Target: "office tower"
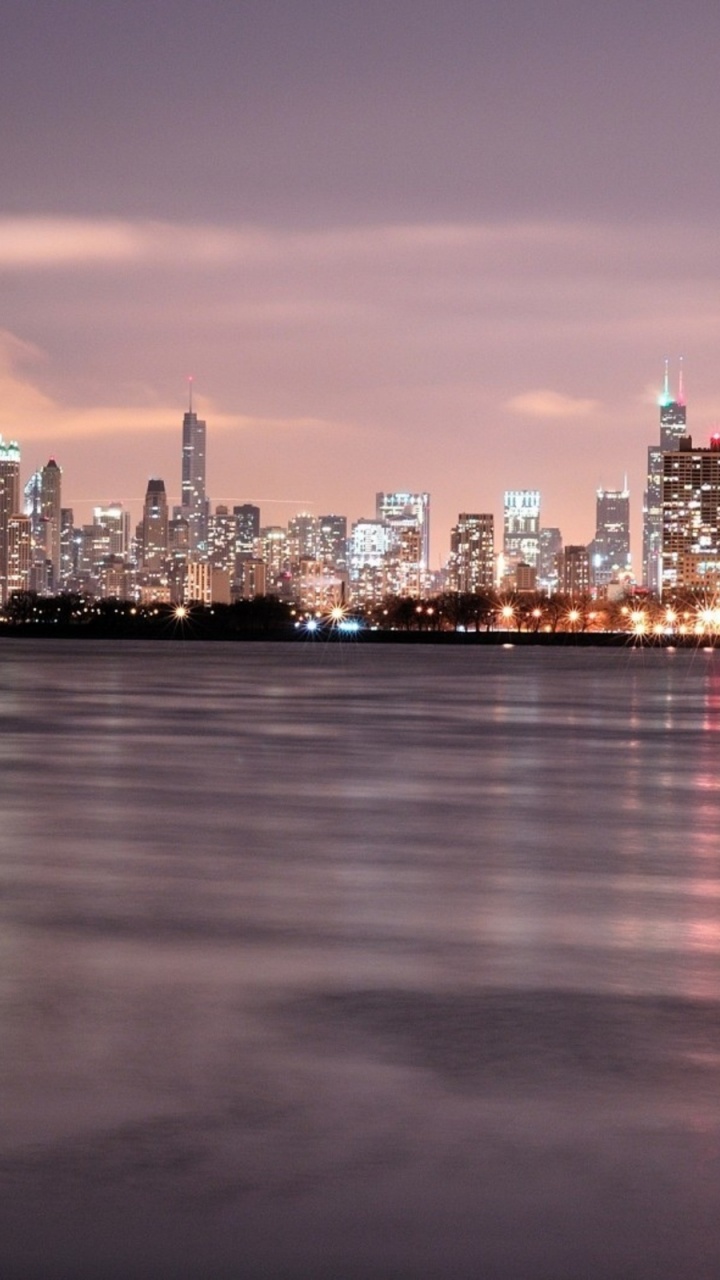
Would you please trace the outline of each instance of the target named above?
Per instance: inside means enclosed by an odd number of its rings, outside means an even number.
[[[589,594],[590,588],[590,564],[587,546],[567,544],[564,548],[562,555],[561,591],[576,600]]]
[[[506,570],[511,572],[517,563],[522,562],[536,567],[538,558],[540,507],[540,493],[535,490],[516,490],[504,492],[504,503],[503,552]]]
[[[144,502],[142,526],[142,560],[143,568],[151,572],[158,572],[163,570],[167,561],[169,548],[168,533],[168,507],[164,481],[160,479],[149,479]]]
[[[130,537],[130,515],[118,501],[105,505],[93,507],[93,523],[96,528],[107,540],[107,555],[125,557],[128,552]]]
[[[397,541],[402,543],[404,531],[411,532],[419,550],[418,567],[424,576],[429,569],[430,508],[430,493],[378,492],[376,496],[376,518],[383,521],[395,532]]]
[[[539,529],[538,542],[537,583],[538,589],[550,595],[555,593],[559,587],[560,559],[563,548],[563,541],[560,529],[555,527],[547,527]]]
[[[185,581],[184,602],[190,604],[199,604],[208,607],[212,602],[212,567],[207,561],[190,558],[187,563]]]
[[[8,598],[16,591],[26,591],[30,588],[32,559],[32,528],[30,516],[17,514],[9,516],[7,537],[8,553],[7,580]]]
[[[288,522],[287,535],[287,557],[290,565],[297,565],[303,560],[317,560],[318,526],[316,517],[304,512],[297,515]]]
[[[395,532],[382,520],[361,519],[353,523],[348,546],[348,561],[351,595],[355,602],[378,603],[388,593],[388,560],[395,543]]]
[[[663,454],[676,451],[680,441],[686,434],[686,408],[684,396],[682,360],[680,363],[677,400],[671,397],[669,378],[669,364],[666,359],[663,388],[660,398],[660,443],[648,447],[647,481],[643,509],[643,584],[654,592],[660,592],[662,575],[663,507]]]
[[[0,603],[5,604],[8,598],[8,541],[9,523],[11,516],[20,514],[20,450],[16,441],[5,442],[0,435]]]
[[[720,433],[711,437],[710,448],[693,448],[691,437],[680,438],[678,447],[663,452],[662,547],[661,588],[663,592],[677,588],[695,588],[709,586],[716,591],[720,583]]]
[[[494,518],[492,514],[481,514],[461,513],[458,517],[458,524],[451,529],[450,541],[449,586],[452,591],[467,593],[478,593],[493,589],[495,576],[494,555]]]
[[[233,512],[236,522],[236,551],[238,555],[246,555],[255,556],[256,544],[260,534],[260,508],[250,503],[233,506]]]
[[[182,468],[181,505],[182,513],[188,522],[190,552],[202,556],[207,551],[207,535],[208,505],[206,495],[206,422],[198,418],[193,410],[192,395],[192,380],[190,380],[189,407],[183,418],[182,439]]]
[[[49,563],[49,589],[55,591],[59,588],[61,568],[61,493],[62,471],[54,458],[50,458],[48,462],[40,471],[40,498],[41,516],[46,523],[45,536],[45,547],[46,557]]]
[[[266,578],[268,591],[272,592],[279,587],[281,577],[287,569],[287,530],[280,526],[267,526],[260,529],[259,545],[266,568]]]
[[[429,556],[430,495],[426,493],[378,492],[376,496],[376,518],[386,524],[391,536],[385,562],[387,577],[387,589],[390,593],[402,596],[418,596],[424,594],[428,578]]]
[[[61,508],[61,574],[60,585],[64,586],[71,577],[76,567],[76,550],[74,522],[74,513],[72,508]]]
[[[342,572],[347,569],[348,557],[348,541],[347,520],[346,516],[332,514],[318,516],[318,558],[326,566]]]
[[[598,489],[596,496],[596,534],[588,548],[590,559],[592,583],[597,586],[603,586],[627,573],[630,567],[629,493],[626,487],[622,490],[610,490]]]
[[[224,571],[230,577],[234,575],[235,567],[237,533],[236,518],[225,505],[218,505],[213,515],[209,517],[208,534],[208,554],[210,562],[214,569]]]

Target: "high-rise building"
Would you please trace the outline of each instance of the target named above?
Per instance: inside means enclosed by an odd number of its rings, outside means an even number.
[[[236,522],[236,554],[241,555],[255,556],[257,541],[260,535],[260,521],[261,515],[260,508],[250,503],[233,506],[233,512]]]
[[[504,492],[504,503],[503,553],[506,571],[512,572],[517,563],[522,562],[536,567],[538,558],[540,510],[540,492],[535,490],[516,490]]]
[[[119,502],[113,502],[106,505],[97,506],[93,508],[93,524],[107,535],[108,545],[108,554],[123,557],[127,555],[130,537],[130,515]]]
[[[563,547],[563,540],[561,530],[556,527],[545,527],[539,529],[538,542],[537,585],[539,590],[551,595],[558,591],[560,579],[560,566]]]
[[[20,447],[15,441],[5,442],[0,436],[0,603],[5,604],[8,598],[8,559],[9,545],[8,538],[10,517],[20,514]]]
[[[192,380],[190,380],[189,407],[183,418],[182,439],[182,468],[181,501],[182,514],[188,521],[190,553],[203,557],[207,550],[208,504],[206,494],[206,422],[199,419],[193,410],[192,395]]]
[[[493,589],[495,575],[494,558],[494,518],[492,514],[461,513],[458,517],[458,524],[451,529],[450,541],[451,551],[448,577],[450,590],[465,593],[480,593]]]
[[[349,569],[351,597],[354,602],[378,603],[388,591],[387,561],[395,542],[395,533],[384,520],[361,519],[353,523],[349,543]]]
[[[303,511],[288,521],[287,533],[287,558],[291,565],[297,565],[303,560],[317,560],[318,534],[318,525],[316,517]]]
[[[229,579],[234,575],[236,554],[236,518],[225,505],[218,505],[213,515],[210,516],[208,526],[208,556],[213,568],[227,573]]]
[[[16,591],[27,591],[31,584],[32,548],[32,529],[30,516],[17,514],[9,517],[7,537],[8,549],[7,586],[8,598]]]
[[[670,391],[669,374],[669,363],[666,359],[663,388],[660,398],[660,443],[648,447],[647,481],[643,509],[643,583],[652,592],[660,592],[663,573],[662,551],[663,533],[663,454],[677,451],[680,441],[686,434],[686,408],[684,395],[682,361],[680,365],[677,398],[673,399]]]
[[[693,448],[690,436],[679,439],[679,448],[663,451],[662,550],[661,588],[663,592],[677,588],[711,587],[715,592],[720,585],[720,433],[712,435],[709,448]]]
[[[158,572],[164,569],[168,556],[168,507],[164,481],[160,479],[149,479],[144,504],[142,526],[142,564],[145,571]]]
[[[75,571],[77,560],[73,508],[61,508],[61,586],[65,585]]]
[[[342,515],[329,514],[318,516],[318,558],[327,567],[341,572],[347,569],[348,555],[348,538],[347,517]]]
[[[587,546],[566,544],[562,554],[561,591],[576,600],[586,596],[590,590],[590,564]]]
[[[49,563],[49,582],[51,591],[55,591],[59,588],[61,569],[61,493],[62,471],[54,458],[50,458],[48,462],[40,471],[40,496],[41,514],[46,523],[45,543],[46,557]]]
[[[596,534],[588,548],[592,581],[595,586],[601,586],[628,573],[630,564],[629,493],[626,487],[621,490],[610,490],[598,489],[596,496]]]
[[[425,590],[429,569],[430,499],[429,493],[378,492],[376,496],[376,517],[385,523],[392,536],[386,558],[386,566],[388,577],[388,590],[394,594],[406,596],[422,595]]]
[[[430,493],[411,493],[399,492],[378,492],[376,496],[376,518],[383,521],[398,534],[404,529],[417,529],[419,533],[419,564],[423,573],[427,573],[429,567],[430,511]]]

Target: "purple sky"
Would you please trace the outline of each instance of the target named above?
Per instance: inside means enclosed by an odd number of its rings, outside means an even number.
[[[196,378],[196,403],[208,420],[208,487],[212,501],[261,499],[264,522],[284,522],[298,509],[372,515],[377,488],[431,491],[434,564],[447,553],[450,527],[460,510],[501,510],[504,488],[538,487],[543,495],[543,524],[559,524],[568,542],[592,537],[595,488],[631,483],[636,568],[646,445],[657,440],[657,397],[665,355],[685,357],[689,427],[700,443],[720,418],[720,322],[719,7],[714,3],[445,0],[172,0],[4,0],[0,25],[0,135],[4,198],[1,228],[0,432],[21,442],[24,474],[54,454],[64,469],[64,500],[84,520],[90,503],[124,498],[137,516],[148,476],[162,475],[172,498],[179,494],[180,428],[188,373]]]

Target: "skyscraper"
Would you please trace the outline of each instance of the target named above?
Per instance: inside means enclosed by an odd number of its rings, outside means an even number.
[[[189,407],[183,418],[182,443],[181,512],[188,522],[189,553],[203,556],[207,550],[207,534],[208,506],[206,494],[206,422],[198,418],[192,407],[192,378],[189,384]]]
[[[41,514],[46,523],[45,538],[46,557],[49,564],[49,587],[53,592],[59,588],[61,568],[61,491],[62,471],[54,458],[50,458],[48,462],[40,471],[40,500]]]
[[[386,561],[388,576],[388,589],[394,594],[405,596],[422,595],[426,586],[429,564],[429,537],[430,497],[429,493],[378,492],[376,496],[376,519],[383,521],[392,534],[391,542]]]
[[[8,598],[8,564],[9,544],[8,539],[10,517],[20,513],[20,449],[16,442],[4,442],[0,436],[0,603],[5,604]]]
[[[160,479],[149,479],[144,502],[142,528],[143,553],[142,560],[144,569],[153,572],[163,571],[168,557],[168,507],[164,481]]]
[[[684,396],[682,360],[679,371],[677,400],[671,397],[669,382],[669,363],[666,358],[665,365],[663,388],[660,398],[660,443],[648,447],[647,486],[644,496],[643,519],[643,584],[654,592],[660,592],[662,576],[663,506],[663,453],[677,451],[680,441],[686,434],[686,408]]]
[[[458,524],[451,529],[450,541],[451,551],[449,570],[449,585],[451,590],[464,593],[477,593],[490,590],[494,587],[494,518],[492,514],[462,513],[458,517]]]
[[[507,570],[512,571],[519,561],[537,567],[540,512],[540,492],[535,490],[520,490],[518,491],[506,491],[504,495],[504,518],[503,551]]]
[[[661,589],[711,587],[715,592],[720,584],[720,433],[712,435],[709,448],[693,448],[690,436],[680,438],[677,448],[663,452],[662,547],[662,566]]]
[[[597,586],[605,585],[613,579],[628,572],[630,565],[629,490],[605,490],[597,489],[596,502],[596,528],[595,537],[588,548],[592,583]]]

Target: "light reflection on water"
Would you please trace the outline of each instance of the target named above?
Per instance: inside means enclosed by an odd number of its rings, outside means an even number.
[[[657,652],[226,645],[3,644],[0,650],[1,787],[0,1074],[2,1104],[0,1254],[4,1274],[317,1276],[694,1277],[720,1274],[720,871],[718,755],[720,656]]]

